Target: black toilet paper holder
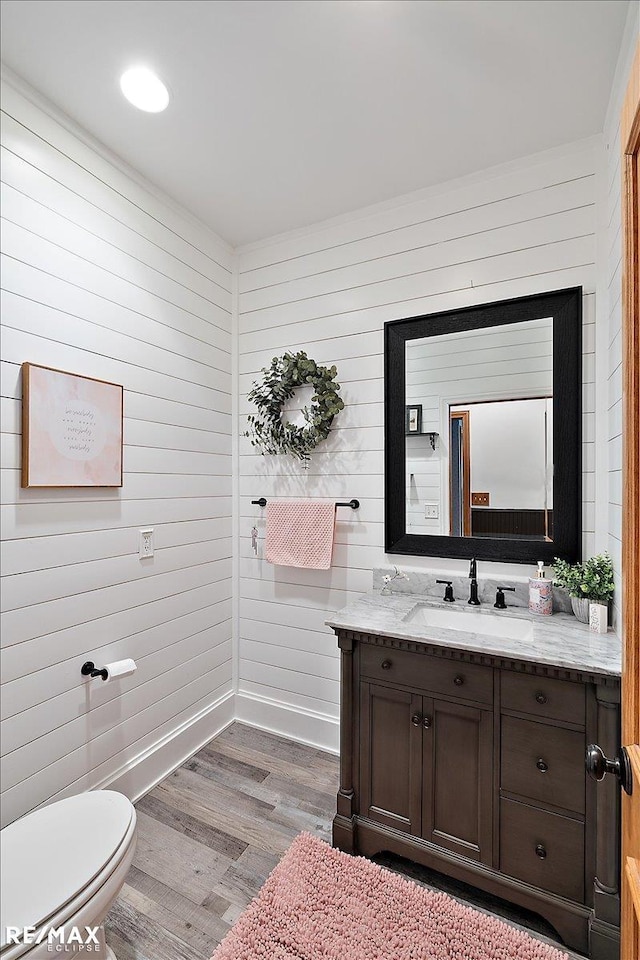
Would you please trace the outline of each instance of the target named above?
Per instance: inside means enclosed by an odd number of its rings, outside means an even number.
[[[86,661],[81,668],[81,674],[84,676],[90,676],[93,678],[100,676],[105,682],[108,678],[108,673],[107,668],[97,669],[93,661]]]

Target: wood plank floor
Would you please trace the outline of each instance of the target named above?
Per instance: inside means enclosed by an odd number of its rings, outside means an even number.
[[[223,936],[256,894],[295,836],[304,829],[330,842],[338,781],[338,758],[322,752],[236,722],[137,803],[138,844],[134,862],[118,898],[105,921],[107,940],[119,960],[208,960]],[[446,881],[446,886],[419,867],[385,857],[378,861],[428,887],[437,883],[458,899],[520,925],[528,923],[516,910]],[[541,925],[538,933],[528,932],[549,943]]]

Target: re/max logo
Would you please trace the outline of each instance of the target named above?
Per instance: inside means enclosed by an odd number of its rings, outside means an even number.
[[[17,944],[39,944],[46,943],[52,952],[61,952],[68,949],[81,947],[87,951],[97,951],[100,947],[100,942],[98,938],[100,927],[81,927],[73,926],[68,928],[64,925],[57,928],[52,926],[46,926],[39,930],[33,926],[20,927],[12,926],[6,926],[6,945]]]

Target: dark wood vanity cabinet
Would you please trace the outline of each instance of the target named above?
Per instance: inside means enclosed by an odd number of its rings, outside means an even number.
[[[418,696],[395,688],[364,681],[360,685],[360,711],[362,736],[360,747],[362,813],[369,819],[417,837],[423,837],[476,860],[490,862],[491,824],[492,713],[454,702]]]
[[[333,834],[334,844],[345,851],[370,856],[386,851],[404,856],[543,915],[556,929],[567,945],[600,960],[617,960],[619,916],[619,802],[616,784],[596,784],[585,775],[584,756],[587,742],[598,742],[615,754],[619,741],[619,679],[408,641],[337,630],[342,655],[341,782]]]
[[[371,820],[415,836],[421,836],[421,804],[419,788],[422,766],[421,697],[389,687],[363,683],[360,690],[363,739],[360,752],[362,776],[362,810]]]
[[[423,811],[422,838],[473,860],[490,863],[492,827],[491,779],[492,765],[492,715],[490,711],[454,701],[425,698],[425,706],[431,720],[430,728],[425,733],[423,747],[422,801]]]

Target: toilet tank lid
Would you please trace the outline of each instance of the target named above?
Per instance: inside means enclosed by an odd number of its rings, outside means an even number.
[[[25,816],[3,829],[0,834],[0,916],[2,947],[7,943],[7,927],[41,926],[67,903],[75,898],[103,869],[116,852],[127,834],[135,811],[129,799],[117,792],[100,790],[82,794],[58,801]]]

